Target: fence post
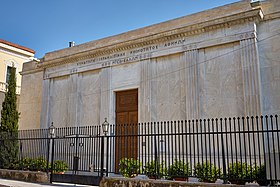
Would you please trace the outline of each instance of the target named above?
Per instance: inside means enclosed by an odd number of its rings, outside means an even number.
[[[221,124],[221,141],[222,151],[222,155],[223,171],[223,183],[226,184],[229,182],[227,180],[226,167],[225,152],[224,147],[224,143],[223,132],[222,128],[223,130],[222,121],[224,119],[220,118]]]
[[[101,136],[101,177],[103,177],[104,173],[104,136]]]
[[[52,136],[51,140],[52,144],[51,143],[52,148],[51,155],[51,173],[50,178],[50,182],[51,184],[53,180],[53,176],[54,164],[54,139]]]
[[[158,163],[158,157],[157,146],[157,142],[156,135],[154,135],[154,142],[155,148],[154,146],[155,150],[155,168],[156,178],[160,177],[159,176],[159,172],[158,167],[159,164]],[[155,132],[154,132],[155,134],[157,133]]]
[[[50,155],[50,139],[48,136],[47,143],[47,169],[46,167],[47,176],[49,173],[49,168],[50,170],[49,165],[50,161],[49,163]]]
[[[106,144],[107,148],[106,151],[107,149],[106,153],[107,151],[106,160],[106,176],[108,176],[108,170],[109,166],[108,168],[109,158],[109,136],[107,136],[107,139]]]

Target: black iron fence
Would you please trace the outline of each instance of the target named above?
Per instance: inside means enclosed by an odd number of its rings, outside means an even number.
[[[99,176],[120,174],[131,177],[137,174],[141,174],[156,178],[197,177],[200,181],[213,182],[217,179],[221,179],[225,182],[242,183],[256,181],[264,185],[271,181],[280,181],[280,150],[278,116],[269,116],[192,120],[172,121],[132,124],[110,125],[107,135],[103,134],[101,126],[72,127],[56,128],[55,135],[50,137],[47,129],[19,131],[18,141],[19,149],[19,169],[28,169],[22,161],[28,158],[38,159],[35,163],[44,170],[53,174],[61,172],[77,175]],[[41,160],[45,160],[46,164],[38,164]]]

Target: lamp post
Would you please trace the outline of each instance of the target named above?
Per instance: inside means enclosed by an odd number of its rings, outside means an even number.
[[[104,139],[107,135],[109,128],[109,123],[107,122],[107,118],[105,118],[103,123],[102,124],[102,129],[104,136],[101,137],[101,147],[102,145],[101,150],[101,177],[103,177],[104,173],[104,145],[105,147],[104,143]],[[108,165],[108,160],[107,163]],[[107,176],[107,171],[106,174]],[[107,141],[108,143],[108,140]],[[108,149],[107,150],[108,152]]]
[[[49,145],[48,152],[49,150],[48,157],[47,162],[48,160],[47,166],[47,170],[49,169],[48,164],[49,166],[49,161],[50,155],[51,153],[51,169],[50,182],[52,182],[53,169],[53,165],[54,149],[54,144],[55,132],[55,128],[53,124],[53,122],[52,122],[50,127],[48,128],[49,138]],[[51,152],[50,150],[51,148]],[[47,172],[49,172],[48,170]]]

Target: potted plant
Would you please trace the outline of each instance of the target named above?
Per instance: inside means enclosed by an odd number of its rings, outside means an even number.
[[[233,184],[238,184],[243,185],[247,182],[253,181],[252,180],[252,175],[253,177],[252,168],[249,164],[245,163],[237,162],[233,162],[235,163],[229,164],[228,171],[228,180]]]
[[[214,165],[209,162],[211,161],[204,161],[206,162],[198,163],[194,166],[194,176],[198,178],[200,182],[207,182],[214,183],[217,179],[220,174],[221,174],[221,170]]]
[[[145,166],[144,167],[144,171],[145,175],[146,175],[151,179],[155,179],[163,177],[165,174],[166,176],[166,169],[164,165],[164,162],[162,162],[160,163],[153,160],[154,161],[147,162]]]
[[[122,158],[119,163],[119,172],[125,177],[127,177],[132,178],[136,176],[141,172],[141,168],[142,164],[138,159],[130,158]]]
[[[175,161],[168,167],[167,174],[170,178],[171,179],[181,181],[186,181],[191,172],[190,168],[188,164],[189,163],[185,163],[182,161],[178,161],[180,160],[175,159]]]
[[[64,172],[68,170],[68,165],[65,161],[61,160],[55,160],[53,163],[53,173],[60,174],[64,174]]]

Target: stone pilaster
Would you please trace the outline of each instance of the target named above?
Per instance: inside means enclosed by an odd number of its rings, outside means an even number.
[[[257,51],[256,38],[251,38],[253,39],[248,39],[240,41],[240,47],[242,75],[243,86],[244,102],[244,110],[245,114],[243,115],[260,115],[261,113],[260,91],[260,82],[259,61]]]
[[[100,76],[101,96],[100,94],[101,99],[100,114],[100,123],[101,125],[104,121],[104,118],[106,118],[110,121],[107,121],[111,124],[114,124],[115,122],[114,115],[115,117],[114,110],[114,104],[113,91],[111,88],[111,67],[106,67],[108,68],[103,68],[101,71]]]
[[[77,89],[76,94],[77,98],[76,105],[76,124],[80,126],[81,126],[85,124],[81,124],[82,110],[82,103],[81,88],[81,74],[77,74]]]
[[[40,124],[41,128],[49,128],[47,127],[51,126],[51,114],[50,109],[51,111],[52,95],[52,90],[51,88],[53,84],[53,79],[45,79],[44,78],[43,83],[42,104],[41,109]]]
[[[141,70],[140,87],[138,91],[139,91],[139,122],[146,122],[151,121],[151,98],[152,100],[151,86],[152,76],[151,63],[150,59],[142,62],[141,63]]]
[[[150,68],[150,70],[149,70],[151,74],[150,81],[149,79],[150,85],[150,93],[151,91],[150,100],[150,121],[158,121],[158,100],[157,102],[158,94],[158,79],[160,79],[156,76],[158,76],[157,64],[157,60],[156,58],[154,59],[150,59],[150,62],[148,68]]]
[[[198,53],[199,55],[198,50],[194,50],[186,51],[185,54],[185,58],[186,60],[184,68],[185,68],[186,93],[186,119],[198,119],[199,117],[199,93],[198,76],[199,78],[198,71]]]
[[[70,80],[69,85],[69,91],[68,104],[69,102],[68,109],[68,123],[70,123],[66,125],[71,126],[79,126],[82,124],[78,124],[77,118],[78,114],[78,100],[79,100],[78,96],[77,92],[78,93],[77,85],[78,79],[78,74],[71,74],[68,80],[69,82]]]
[[[48,123],[49,114],[48,116],[49,107],[50,93],[50,79],[44,79],[42,89],[43,89],[42,96],[41,114],[40,119],[40,127],[43,128],[47,128],[51,125],[49,124]]]

